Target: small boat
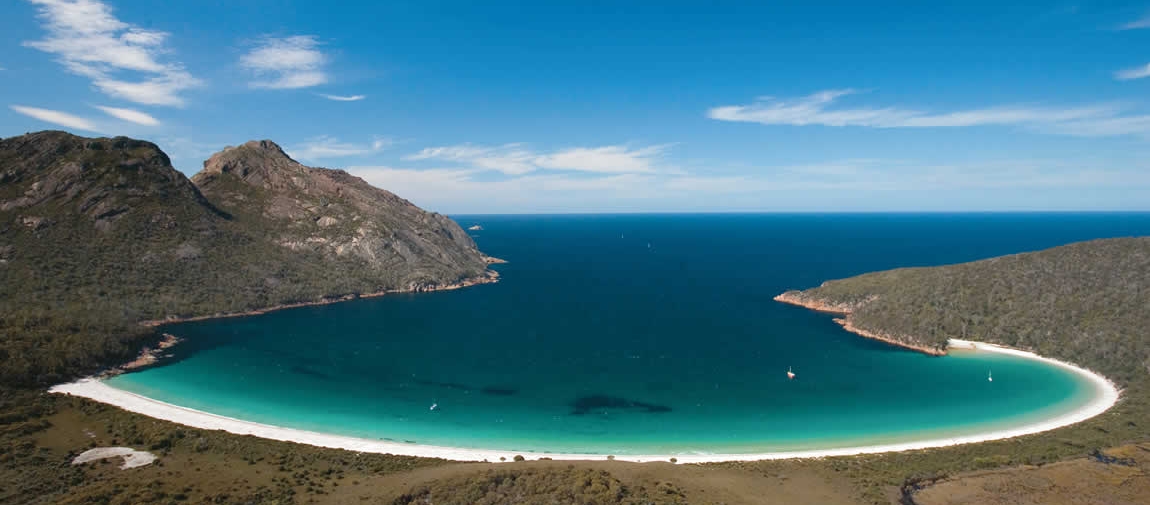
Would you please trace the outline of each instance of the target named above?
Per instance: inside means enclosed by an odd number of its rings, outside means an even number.
[[[794,379],[796,375],[792,370],[791,367],[788,367],[787,376],[788,379]]]
[[[438,404],[437,403],[433,403],[430,407],[429,410],[432,411],[436,410],[438,408]]]
[[[988,371],[988,382],[993,382],[992,372]]]

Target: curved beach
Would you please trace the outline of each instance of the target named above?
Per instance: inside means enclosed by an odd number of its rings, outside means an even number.
[[[517,454],[530,459],[578,460],[601,459],[608,455],[489,450],[400,443],[335,435],[275,426],[226,417],[163,402],[114,388],[95,378],[88,378],[55,386],[49,392],[84,397],[137,413],[199,429],[220,430],[238,434],[323,447],[365,452],[437,458],[464,461],[512,461]],[[1023,351],[990,344],[958,340],[950,340],[950,349],[1000,353],[1038,361],[1064,369],[1083,378],[1092,386],[1094,393],[1090,401],[1075,410],[1047,419],[1014,428],[990,431],[974,435],[877,445],[762,453],[617,455],[613,459],[636,462],[665,461],[674,458],[681,463],[695,463],[800,458],[811,458],[913,450],[1005,439],[1042,432],[1084,421],[1105,412],[1119,400],[1119,391],[1113,383],[1101,375],[1071,364]]]

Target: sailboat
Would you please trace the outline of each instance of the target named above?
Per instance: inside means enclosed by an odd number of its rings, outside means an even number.
[[[990,371],[988,371],[988,382],[993,382],[992,372]]]
[[[788,367],[787,376],[788,379],[794,379],[796,375],[792,370],[791,367]]]

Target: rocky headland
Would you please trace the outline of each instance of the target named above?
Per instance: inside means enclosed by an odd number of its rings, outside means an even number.
[[[17,327],[25,338],[7,343],[9,359],[0,376],[17,383],[50,383],[134,359],[140,348],[162,339],[154,329],[139,326],[187,319],[257,313],[273,309],[400,292],[428,292],[496,282],[499,275],[487,266],[503,261],[483,255],[467,232],[447,216],[427,211],[342,170],[303,166],[271,140],[252,141],[218,152],[206,161],[202,170],[190,179],[172,167],[169,157],[151,142],[122,137],[90,139],[55,130],[0,139],[0,314],[0,334]]]
[[[843,315],[845,317],[833,318],[834,322],[842,326],[847,331],[865,337],[908,349],[936,356],[946,354],[946,347],[930,346],[919,343],[912,337],[892,334],[885,332],[860,328],[854,324],[851,315],[856,309],[876,299],[878,296],[871,296],[858,301],[850,302],[838,302],[809,295],[801,291],[787,291],[773,298],[775,301],[803,307],[812,310]]]
[[[1150,351],[1145,334],[1150,304],[1150,237],[1123,237],[1080,242],[1038,251],[1014,254],[965,263],[933,267],[901,268],[828,281],[817,287],[784,293],[775,300],[843,315],[845,329],[861,335],[933,354],[945,352],[950,339],[989,343],[1027,351],[1100,371],[1122,385],[1145,380],[1150,372]]]

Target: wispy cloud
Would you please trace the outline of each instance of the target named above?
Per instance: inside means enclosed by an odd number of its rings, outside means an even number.
[[[747,174],[675,174],[655,173],[613,174],[562,172],[541,172],[492,178],[488,170],[477,168],[443,168],[417,169],[387,166],[354,166],[347,170],[374,185],[393,191],[424,206],[458,212],[650,210],[650,205],[693,206],[722,210],[727,204],[767,210],[782,198],[790,202],[812,200],[814,204],[801,204],[812,209],[835,204],[835,197],[818,195],[869,194],[876,192],[962,192],[987,195],[1005,189],[1032,191],[1150,187],[1150,165],[1113,167],[1109,164],[1060,160],[992,160],[950,164],[940,164],[906,160],[850,159],[798,165],[761,167]]]
[[[487,147],[468,144],[426,148],[403,159],[408,160],[436,160],[457,162],[478,168],[497,171],[511,175],[526,174],[540,169],[606,173],[655,173],[655,166],[661,155],[670,146],[662,145],[635,148],[624,145],[613,145],[597,147],[576,147],[538,154],[519,142],[495,147]]]
[[[655,172],[653,162],[670,146],[662,145],[634,148],[616,145],[592,148],[581,147],[566,149],[536,157],[535,162],[539,167],[560,170],[571,170],[604,173],[648,173]]]
[[[359,166],[347,168],[349,172],[364,179],[371,184],[398,193],[422,206],[438,209],[508,210],[513,209],[533,211],[568,210],[582,207],[586,209],[593,208],[598,211],[621,210],[633,205],[636,199],[642,199],[654,176],[646,174],[619,174],[539,173],[492,180],[484,178],[484,169],[414,169],[383,166]],[[600,200],[597,206],[587,208],[590,196]],[[489,195],[499,195],[493,200]]]
[[[180,92],[202,85],[202,81],[193,76],[178,62],[162,62],[160,56],[172,52],[166,45],[168,33],[149,30],[118,20],[107,5],[96,0],[28,0],[38,7],[38,15],[47,34],[43,40],[23,42],[25,46],[56,55],[68,71],[89,78],[97,89],[108,95],[137,103],[153,105],[180,106],[185,104]]]
[[[249,82],[252,88],[282,89],[293,89],[317,86],[328,82],[328,77],[323,68],[328,58],[318,49],[319,43],[314,35],[298,35],[284,38],[267,37],[261,40],[258,45],[240,59],[241,66],[253,72],[260,79]]]
[[[835,107],[836,100],[857,93],[854,89],[823,91],[795,99],[779,99],[763,96],[751,104],[719,106],[708,110],[707,116],[716,120],[757,123],[767,125],[791,125],[795,126],[818,125],[839,127],[914,128],[965,127],[992,125],[1006,125],[1021,126],[1036,131],[1087,136],[1144,134],[1150,131],[1133,127],[1140,124],[1150,116],[1125,114],[1119,106],[1107,104],[1058,108],[1021,105],[1003,106],[934,113],[899,107]],[[1125,124],[1127,128],[1117,128],[1116,124]]]
[[[1150,63],[1143,66],[1131,68],[1122,70],[1115,73],[1115,78],[1121,80],[1130,80],[1150,77]]]
[[[332,136],[320,136],[308,140],[300,144],[287,149],[288,154],[294,158],[305,160],[313,160],[364,155],[374,153],[385,149],[392,145],[393,141],[385,137],[378,137],[368,144],[362,144],[343,142]]]
[[[9,108],[18,113],[46,122],[70,128],[95,132],[98,131],[96,127],[90,120],[60,111],[15,105],[11,105]]]
[[[329,100],[338,101],[346,101],[344,102],[359,101],[365,99],[367,95],[347,95],[349,96],[326,94],[321,93],[318,95]]]
[[[1060,160],[992,160],[947,164],[902,160],[857,159],[811,164],[763,168],[755,174],[732,176],[685,176],[668,181],[668,187],[689,191],[707,191],[733,193],[773,191],[826,190],[889,191],[1033,189],[1121,187],[1131,185],[1150,185],[1150,174],[1143,173],[1145,167],[1103,168],[1094,162],[1072,162]]]
[[[124,108],[118,108],[103,106],[94,106],[109,115],[119,119],[146,126],[158,126],[161,122],[149,114],[137,110]]]
[[[1143,29],[1150,28],[1150,15],[1147,15],[1139,19],[1123,24],[1118,27],[1119,30],[1128,30]]]
[[[512,175],[523,174],[530,172],[536,169],[532,161],[536,158],[535,154],[523,148],[522,144],[507,144],[496,147],[486,147],[465,144],[461,145],[423,148],[420,152],[403,157],[406,160],[439,160],[459,162],[487,170],[493,170]]]

